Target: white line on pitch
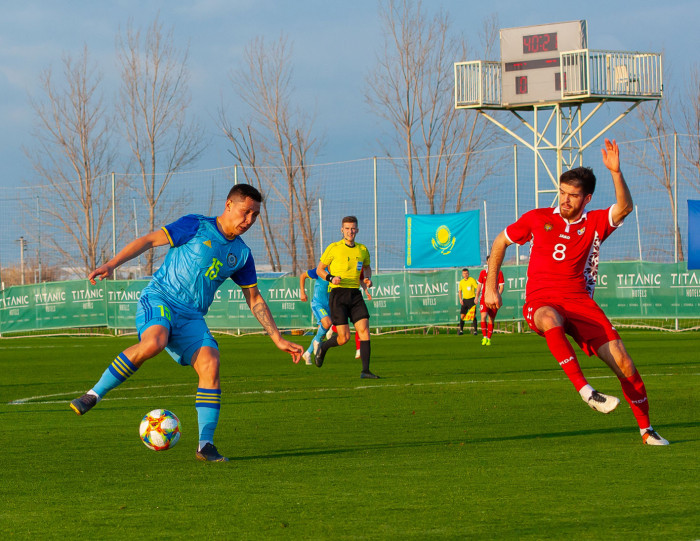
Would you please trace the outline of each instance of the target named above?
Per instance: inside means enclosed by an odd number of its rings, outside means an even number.
[[[264,395],[302,393],[343,392],[373,389],[403,388],[429,386],[468,385],[492,383],[523,383],[549,381],[561,381],[567,379],[561,376],[554,378],[502,379],[480,380],[473,380],[442,382],[414,382],[398,384],[379,384],[348,387],[300,389],[262,390],[226,392],[226,396]],[[72,393],[60,393],[36,396],[18,399],[8,402],[6,405],[49,404],[67,403],[67,400],[41,400],[58,396],[67,396],[78,395],[81,391],[76,391]],[[175,395],[115,397],[111,396],[103,400],[141,400],[157,398],[171,398],[194,397],[194,395]],[[120,391],[128,391],[133,392],[147,389],[186,386],[192,386],[191,382],[174,384],[154,385],[120,389]],[[677,373],[669,374],[645,374],[644,378],[657,377],[673,377],[681,375]],[[611,375],[591,376],[586,378],[590,380],[597,379],[611,379],[617,376]],[[698,376],[700,373],[689,373],[682,376]]]

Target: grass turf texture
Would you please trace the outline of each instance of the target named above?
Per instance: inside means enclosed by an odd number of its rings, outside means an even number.
[[[89,389],[116,354],[134,341],[122,338],[39,338],[0,341],[0,440],[2,444],[0,535],[2,539],[129,538],[307,539],[590,538],[637,538],[694,539],[699,537],[697,460],[699,451],[697,334],[626,332],[622,335],[646,382],[654,427],[673,444],[665,448],[643,446],[633,417],[625,401],[611,415],[598,414],[581,401],[540,338],[533,335],[494,335],[491,348],[480,346],[480,335],[393,335],[372,338],[372,370],[383,377],[373,382],[359,379],[360,364],[351,345],[329,351],[323,368],[293,364],[264,337],[221,338],[223,406],[215,443],[232,460],[225,465],[196,462],[197,426],[194,399],[196,380],[193,369],[180,367],[163,354],[152,360],[88,414],[79,418],[68,407],[69,400]],[[182,421],[183,437],[174,449],[155,453],[139,442],[138,427],[142,416],[155,407],[173,410]],[[583,371],[598,390],[622,397],[618,381],[601,361],[580,355]]]

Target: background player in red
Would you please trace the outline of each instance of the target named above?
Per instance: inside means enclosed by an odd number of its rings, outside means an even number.
[[[617,202],[607,209],[586,211],[585,207],[591,200],[596,180],[591,168],[580,167],[561,174],[558,207],[536,209],[528,212],[498,235],[493,245],[485,293],[486,306],[500,308],[502,301],[497,289],[497,275],[504,259],[506,248],[513,243],[531,242],[526,298],[523,313],[530,327],[546,339],[548,347],[584,400],[596,411],[610,413],[618,404],[620,399],[597,392],[585,379],[574,351],[566,336],[571,335],[587,355],[597,354],[619,378],[623,393],[638,423],[643,443],[653,445],[668,445],[668,441],[661,437],[650,425],[647,393],[642,379],[616,330],[592,297],[596,279],[600,245],[623,221],[633,209],[632,197],[620,169],[619,149],[615,141],[606,139],[602,154],[604,164],[611,174]]]
[[[482,346],[491,346],[491,337],[493,332],[494,322],[499,308],[489,308],[484,301],[484,293],[488,270],[488,264],[489,258],[487,255],[487,263],[485,268],[479,273],[478,284],[476,294],[477,301],[479,306],[481,327],[483,337],[481,342]],[[499,295],[502,295],[504,288],[504,275],[499,269],[497,282]]]

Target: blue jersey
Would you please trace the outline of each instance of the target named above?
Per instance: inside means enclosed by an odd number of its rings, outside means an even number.
[[[312,299],[312,305],[317,304],[327,309],[329,304],[329,286],[328,282],[320,278],[319,277],[315,268],[306,271],[307,276],[315,280],[314,291]]]
[[[171,247],[166,255],[163,265],[155,272],[151,281],[144,291],[151,289],[166,298],[182,314],[205,315],[214,299],[216,291],[227,278],[231,277],[236,284],[243,288],[252,287],[258,284],[254,261],[251,251],[240,237],[230,240],[226,239],[216,226],[216,218],[197,215],[187,215],[170,224],[162,227],[167,236]]]

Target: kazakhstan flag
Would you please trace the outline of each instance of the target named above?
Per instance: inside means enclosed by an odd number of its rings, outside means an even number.
[[[479,210],[473,210],[467,212],[430,215],[406,215],[406,268],[438,268],[471,266],[480,265]]]

